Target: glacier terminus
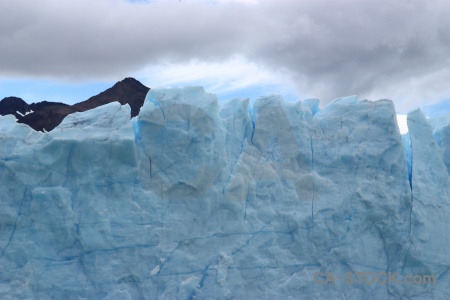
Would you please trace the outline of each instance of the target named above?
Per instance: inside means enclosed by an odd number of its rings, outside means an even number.
[[[449,299],[450,289],[450,117],[428,120],[419,109],[408,114],[408,134],[402,136],[399,132],[394,105],[390,100],[362,101],[355,96],[340,98],[321,108],[315,98],[291,104],[276,96],[261,97],[253,101],[238,99],[222,102],[199,87],[150,90],[138,115],[130,120],[130,107],[114,102],[85,112],[68,115],[60,125],[50,132],[39,132],[17,122],[12,115],[0,117],[0,299]]]

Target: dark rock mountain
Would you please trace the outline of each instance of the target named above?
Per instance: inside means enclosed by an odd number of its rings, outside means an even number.
[[[112,87],[97,95],[92,97],[85,101],[78,103],[72,106],[78,111],[85,111],[111,102],[118,101],[123,105],[128,103],[131,108],[131,117],[137,116],[144,102],[146,94],[149,90],[149,88],[145,86],[134,78],[125,78],[125,79],[117,83]]]
[[[19,112],[23,115],[28,111],[30,110],[29,106],[25,101],[20,98],[16,97],[7,97],[0,101],[0,113],[1,115],[5,115],[12,114],[16,116],[16,118],[20,117],[20,114],[16,113]]]
[[[54,128],[61,123],[66,115],[77,111],[69,105],[63,103],[43,101],[38,103],[27,104],[23,99],[16,97],[6,97],[0,101],[0,115],[4,115],[13,114],[18,120],[18,122],[27,124],[34,129],[42,131],[43,129],[50,130]]]
[[[30,114],[18,118],[18,122],[26,124],[38,131],[44,131],[42,130],[50,131],[57,127],[67,115],[78,111],[71,106],[63,103],[52,103],[52,104],[42,107]]]
[[[111,102],[118,101],[123,105],[128,103],[131,108],[131,117],[137,116],[142,106],[149,88],[145,86],[134,78],[127,78],[118,82],[112,87],[97,95],[90,98],[85,101],[72,105],[73,106],[62,103],[45,101],[28,105],[24,100],[16,97],[7,97],[0,101],[0,115],[14,114],[18,120],[18,122],[26,124],[38,131],[50,131],[60,124],[67,115],[72,113],[86,111]],[[25,114],[30,111],[34,113]]]
[[[49,106],[58,105],[66,106],[70,106],[70,105],[63,103],[59,102],[55,102],[43,101],[41,102],[29,104],[29,108],[34,111],[38,111],[43,109]]]

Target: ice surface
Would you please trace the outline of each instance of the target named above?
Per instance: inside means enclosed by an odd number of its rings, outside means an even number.
[[[442,116],[438,118],[430,121],[434,126],[433,135],[436,142],[443,150],[443,155],[444,161],[446,165],[448,173],[450,174],[450,116],[449,115],[445,116]]]
[[[114,102],[87,112],[69,115],[56,129],[48,133],[37,132],[7,116],[0,118],[0,299],[21,299],[196,299],[398,299],[445,299],[449,289],[449,173],[450,125],[442,120],[432,127],[418,110],[408,116],[409,135],[402,138],[398,129],[394,107],[390,100],[371,101],[359,100],[354,96],[337,99],[320,111],[317,99],[289,104],[277,96],[261,97],[250,105],[248,100],[236,99],[222,103],[199,87],[192,88],[151,90],[138,116],[129,121],[130,108]],[[358,283],[356,272],[398,273],[397,280],[401,282],[406,275],[435,275],[437,284]],[[335,283],[324,284],[329,271],[335,276]],[[353,284],[341,279],[349,272],[353,275]],[[320,284],[313,281],[318,272]]]
[[[411,274],[434,274],[439,277],[447,272],[450,261],[450,256],[448,250],[450,243],[450,206],[449,199],[450,179],[443,160],[442,151],[435,142],[432,135],[432,128],[420,110],[416,110],[408,114],[408,123],[412,162],[411,167],[412,200],[411,217],[409,232],[411,243],[405,256],[404,261],[399,268]],[[398,285],[397,287],[405,295],[415,295],[424,290],[431,291],[431,295],[437,298],[442,297],[430,286],[416,285],[409,287]],[[439,280],[448,282],[448,275]]]

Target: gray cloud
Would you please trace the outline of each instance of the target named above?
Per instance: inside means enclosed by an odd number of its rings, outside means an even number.
[[[23,76],[64,78],[69,80],[86,79],[117,79],[141,68],[163,62],[186,62],[192,59],[215,62],[227,59],[235,55],[241,55],[268,68],[289,74],[297,85],[301,95],[317,97],[327,102],[338,96],[353,94],[369,97],[392,97],[400,107],[407,109],[424,102],[431,103],[450,96],[450,17],[450,3],[446,0],[395,0],[336,0],[332,1],[318,0],[310,1],[288,0],[264,1],[257,5],[241,5],[237,3],[222,5],[169,1],[147,4],[133,4],[117,0],[83,0],[71,1],[49,0],[0,1],[0,77],[19,77]]]

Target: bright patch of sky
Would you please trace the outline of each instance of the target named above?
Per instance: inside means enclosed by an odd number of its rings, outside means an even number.
[[[184,2],[197,3],[206,2],[214,4],[227,4],[232,3],[251,4],[257,4],[262,1],[258,0],[181,0],[180,2],[186,1]]]
[[[162,2],[175,2],[196,3],[202,3],[219,4],[217,5],[224,4],[236,3],[245,4],[259,4],[257,3],[261,1],[259,0],[127,0],[128,2],[135,3],[141,3]]]
[[[286,101],[295,101],[303,99],[298,96],[296,86],[285,73],[281,71],[277,72],[271,71],[261,66],[239,57],[235,57],[224,62],[209,63],[198,61],[192,61],[186,64],[178,64],[168,63],[146,68],[134,75],[146,85],[153,88],[181,87],[186,86],[203,86],[207,92],[215,93],[220,101],[235,98],[248,98],[253,99],[261,96],[274,94],[281,95]]]
[[[402,114],[398,114],[396,115],[397,119],[397,122],[399,127],[400,133],[401,134],[406,134],[408,132],[407,121],[407,115]]]
[[[276,94],[281,96],[288,101],[296,101],[305,99],[299,95],[295,84],[285,72],[272,71],[240,57],[235,57],[223,62],[210,63],[198,61],[193,61],[184,64],[164,63],[147,67],[139,71],[127,75],[135,78],[150,88],[160,88],[194,86],[203,86],[207,92],[216,94],[219,101],[237,98],[249,98],[253,100],[257,97]],[[72,104],[82,101],[101,92],[110,87],[117,81],[124,79],[118,77],[116,81],[96,81],[73,82],[61,81],[53,79],[42,80],[30,79],[0,79],[0,99],[9,96],[20,97],[29,103],[43,101],[62,102]]]
[[[437,117],[443,115],[450,115],[450,99],[445,99],[440,102],[436,104],[432,105],[425,105],[421,107],[422,110],[425,115],[429,117]]]

